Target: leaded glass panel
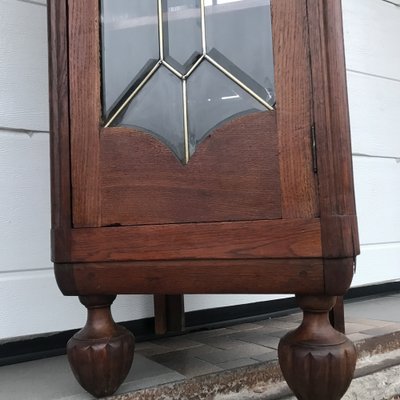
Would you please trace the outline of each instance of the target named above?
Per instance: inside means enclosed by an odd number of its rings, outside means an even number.
[[[102,0],[103,76],[103,114],[106,126],[132,126],[151,134],[164,142],[184,164],[188,162],[196,147],[215,127],[236,116],[248,113],[272,110],[275,103],[270,0]]]

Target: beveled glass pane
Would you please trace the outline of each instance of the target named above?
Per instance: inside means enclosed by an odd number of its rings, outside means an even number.
[[[183,113],[182,82],[168,70],[164,67],[160,67],[132,101],[120,117],[115,121],[116,125],[137,128],[144,130],[156,137],[168,146],[183,163],[185,158],[185,153],[183,123]]]
[[[259,111],[265,111],[266,108],[222,73],[207,62],[202,62],[193,74],[188,81],[188,96],[189,132],[190,154],[194,153],[196,145],[212,130],[217,126],[237,116]]]
[[[141,0],[102,0],[102,57],[103,95],[103,117],[107,118],[112,110],[117,107],[127,93],[133,89],[146,75],[157,62],[159,57],[157,1]]]
[[[165,60],[184,75],[197,59],[198,59],[202,52],[201,47],[201,19],[200,0],[163,0],[163,36]]]
[[[272,106],[275,102],[273,57],[270,0],[205,0],[206,8],[206,27],[207,53],[216,61],[259,96]]]

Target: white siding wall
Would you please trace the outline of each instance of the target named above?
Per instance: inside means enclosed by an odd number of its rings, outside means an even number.
[[[84,323],[85,313],[76,298],[63,297],[56,286],[49,257],[49,244],[50,206],[49,195],[47,49],[45,0],[0,0],[0,283],[0,339],[80,327]],[[400,226],[400,96],[400,51],[398,45],[400,34],[400,9],[382,0],[343,0],[344,8],[350,98],[356,187],[363,254],[359,259],[355,285],[367,284],[400,278],[400,232],[396,227]],[[117,320],[139,319],[153,315],[151,296],[119,296],[112,310]],[[278,296],[186,296],[186,309],[190,311],[198,309],[267,300]]]
[[[397,6],[383,0],[343,0],[346,51],[348,75],[348,84],[352,133],[353,155],[357,206],[362,253],[358,260],[357,273],[352,285],[362,285],[396,279],[400,279],[400,102],[400,6],[400,0],[392,0]]]

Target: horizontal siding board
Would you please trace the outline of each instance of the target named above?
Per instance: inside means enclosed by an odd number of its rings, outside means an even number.
[[[85,310],[76,297],[66,297],[61,294],[56,284],[52,270],[46,271],[37,271],[21,273],[12,273],[0,274],[0,304],[7,305],[6,307],[0,307],[0,339],[51,332],[80,328],[84,325],[86,318]],[[112,307],[113,314],[115,321],[135,320],[153,316],[153,305],[152,296],[129,296],[118,296]]]
[[[11,0],[0,0],[0,117],[0,127],[23,129],[37,131],[48,131],[48,91],[47,34],[46,7],[26,2]]]
[[[400,242],[400,160],[355,156],[354,161],[355,187],[356,191],[356,200],[361,244],[371,244],[395,242]]]
[[[375,284],[381,283],[394,280],[400,280],[400,243],[394,243],[392,244],[384,244],[364,246],[361,247],[361,255],[358,257],[357,262],[356,273],[353,280],[352,287]]]
[[[38,133],[30,136],[22,133],[0,132],[0,139],[0,266],[0,271],[8,271],[30,269],[41,269],[51,267],[50,258],[50,194],[49,171],[49,133]]]
[[[189,312],[198,310],[232,306],[252,303],[268,301],[290,297],[293,297],[289,295],[220,295],[185,295],[185,311]]]
[[[353,70],[385,77],[400,80],[400,54],[398,41],[400,36],[400,8],[388,2],[380,0],[343,0],[344,29],[346,50],[347,68]]]
[[[400,157],[400,82],[393,81],[358,73],[348,72],[348,85],[350,113],[353,153],[385,157]]]

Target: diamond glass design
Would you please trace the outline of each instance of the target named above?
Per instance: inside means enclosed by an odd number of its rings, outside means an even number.
[[[274,90],[271,17],[269,0],[102,0],[103,74],[103,115],[106,126],[131,126],[152,134],[168,146],[182,163],[186,164],[195,151],[197,145],[217,126],[239,115],[273,109],[275,100]]]

